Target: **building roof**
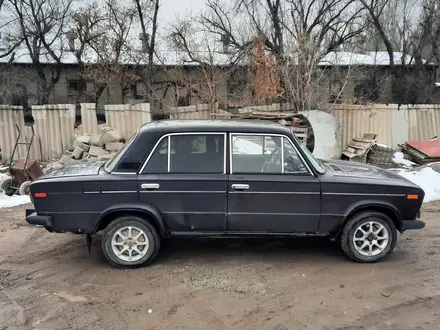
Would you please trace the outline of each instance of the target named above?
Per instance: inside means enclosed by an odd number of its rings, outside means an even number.
[[[346,52],[333,52],[328,54],[320,61],[320,65],[333,65],[348,66],[352,65],[365,66],[390,66],[390,60],[388,52],[384,51],[370,51],[362,53]],[[406,54],[406,55],[402,52],[393,52],[394,62],[395,65],[414,65],[415,61],[414,57]],[[426,60],[422,60],[423,64],[426,64]]]
[[[318,66],[390,66],[389,53],[382,51],[376,52],[366,52],[362,53],[346,52],[332,52],[328,54],[319,62]],[[248,63],[248,58],[244,56],[238,59],[237,54],[226,54],[219,51],[211,52],[204,50],[196,52],[197,58],[205,63],[221,66],[226,66],[235,63],[245,65]],[[157,65],[174,66],[190,65],[198,66],[200,62],[191,60],[187,54],[181,51],[165,50],[160,50],[156,52],[154,62]],[[0,59],[0,63],[32,64],[32,60],[26,48],[20,47],[11,54]],[[129,57],[121,57],[120,64],[125,65],[147,65],[147,54],[139,52]],[[76,65],[78,62],[73,52],[60,50],[56,53],[61,59],[61,63],[67,65]],[[411,65],[415,64],[414,58],[409,55],[405,55],[401,52],[394,52],[394,65]],[[82,57],[85,64],[95,64],[99,62],[97,55],[91,52]],[[56,62],[46,53],[40,54],[40,63],[45,64],[53,64]],[[423,60],[424,65],[427,62]]]

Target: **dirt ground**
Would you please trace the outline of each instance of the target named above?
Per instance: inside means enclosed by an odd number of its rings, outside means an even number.
[[[274,329],[440,329],[440,210],[440,203],[432,203],[424,207],[423,217],[427,224],[424,230],[409,232],[399,236],[396,248],[391,258],[378,264],[358,264],[347,260],[336,245],[325,239],[247,240],[186,240],[165,242],[157,261],[150,267],[134,270],[119,270],[109,267],[96,240],[89,257],[83,238],[72,234],[52,234],[44,230],[27,226],[24,219],[24,207],[0,210],[0,329]]]

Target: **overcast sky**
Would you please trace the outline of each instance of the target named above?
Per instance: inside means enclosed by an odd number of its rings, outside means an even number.
[[[190,13],[198,13],[204,6],[206,0],[161,0],[161,6],[159,12],[160,19],[159,24],[162,22],[167,23],[172,23],[173,19],[174,21],[177,14],[183,18]]]

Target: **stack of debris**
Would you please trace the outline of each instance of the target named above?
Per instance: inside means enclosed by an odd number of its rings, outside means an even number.
[[[353,138],[345,150],[342,151],[342,159],[345,159],[365,163],[367,162],[367,156],[370,150],[376,142],[377,134],[371,133],[365,133],[362,138]]]
[[[404,145],[401,146],[403,152],[411,156],[411,160],[421,165],[430,163],[440,161],[440,140],[429,140],[427,141],[406,141]]]
[[[64,152],[59,162],[61,164],[65,164],[77,160],[86,159],[91,161],[109,159],[112,155],[120,150],[123,146],[123,139],[121,134],[118,130],[105,126],[99,128],[99,133],[95,133],[90,135],[78,135],[71,148]]]
[[[228,113],[226,115],[219,113],[213,115],[226,116],[229,118],[238,119],[245,119],[260,120],[271,121],[279,123],[285,126],[290,127],[293,133],[305,144],[310,148],[313,148],[312,144],[314,143],[313,136],[309,127],[304,117],[300,114],[294,112],[288,111],[263,111],[252,110],[248,111],[243,111],[239,113],[234,114]]]
[[[241,119],[265,120],[272,121],[276,121],[287,126],[301,127],[301,116],[297,113],[285,111],[257,111],[253,110],[253,111],[243,113],[233,114],[229,114],[232,118]]]

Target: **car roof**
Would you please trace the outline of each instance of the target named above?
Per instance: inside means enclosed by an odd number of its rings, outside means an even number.
[[[193,131],[198,132],[229,132],[254,133],[292,134],[291,130],[286,126],[268,121],[256,120],[158,120],[143,124],[139,130],[142,133],[152,132],[165,134],[168,133],[189,132]]]

